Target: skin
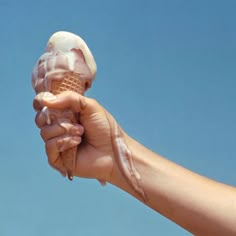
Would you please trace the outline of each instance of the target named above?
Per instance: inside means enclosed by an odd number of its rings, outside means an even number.
[[[66,90],[72,90],[82,95],[91,86],[96,74],[96,64],[92,54],[83,39],[73,33],[62,31],[60,31],[53,34],[48,41],[45,53],[40,56],[33,69],[32,78],[32,85],[36,93],[40,95],[44,92],[44,96],[51,93],[56,94]],[[66,130],[70,127],[68,123],[76,124],[78,120],[76,114],[72,120],[65,116],[65,112],[60,118],[60,112],[56,111],[52,112],[45,107],[43,109],[44,113],[47,117],[47,124],[56,123],[61,126],[61,128]],[[65,168],[62,173],[63,175],[67,175],[70,180],[72,180],[77,152],[77,148],[75,145],[73,148],[67,149],[63,152],[59,152],[63,160]],[[71,145],[72,141],[68,138],[61,141],[59,147]],[[79,140],[74,140],[74,143]],[[56,112],[58,115],[53,114]]]
[[[236,188],[215,181],[202,176],[182,167],[151,151],[126,134],[119,126],[113,117],[99,103],[92,99],[84,97],[72,92],[65,92],[50,100],[46,98],[35,98],[41,102],[34,102],[37,106],[38,112],[35,119],[36,123],[41,130],[41,135],[44,141],[50,165],[63,173],[64,166],[59,154],[61,150],[69,148],[60,146],[60,142],[65,139],[65,136],[78,141],[75,143],[70,143],[69,147],[79,144],[75,169],[75,176],[86,178],[93,178],[110,183],[125,191],[141,201],[148,206],[187,230],[195,235],[200,235],[204,236],[211,235],[218,236],[225,235],[230,236],[236,235]],[[132,186],[122,172],[116,156],[116,150],[114,150],[114,135],[118,126],[120,134],[123,137],[132,157],[133,164],[139,175],[139,183],[142,189],[145,194],[145,198]],[[71,125],[66,131],[56,124],[47,125],[45,117],[39,109],[46,105],[49,109],[57,109],[61,110],[70,109],[74,112],[80,113],[80,125]]]

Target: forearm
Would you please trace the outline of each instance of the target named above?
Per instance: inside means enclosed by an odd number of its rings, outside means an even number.
[[[197,235],[236,235],[236,192],[235,188],[213,181],[192,172],[154,153],[144,147],[129,137],[126,140],[133,157],[135,166],[141,177],[140,182],[147,197],[145,204],[189,231]],[[118,174],[113,178],[112,183],[134,196],[143,202],[143,200],[130,186],[123,177],[122,175]]]

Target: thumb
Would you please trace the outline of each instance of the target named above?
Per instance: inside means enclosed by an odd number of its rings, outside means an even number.
[[[56,96],[49,92],[41,92],[37,94],[33,101],[33,109],[34,107],[35,111],[39,111],[42,110],[45,105],[44,106],[43,99],[48,100],[52,100],[56,98]]]
[[[49,107],[47,108],[66,110],[64,109],[69,109],[73,111],[74,112],[81,112],[79,113],[87,112],[91,112],[92,108],[91,99],[85,97],[75,92],[71,91],[66,91],[54,96],[56,95],[50,96],[46,96],[42,98],[42,103],[43,105]]]

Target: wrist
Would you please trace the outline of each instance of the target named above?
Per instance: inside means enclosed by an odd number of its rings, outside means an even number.
[[[145,168],[145,160],[143,159],[142,152],[143,146],[137,142],[132,138],[122,131],[122,136],[126,146],[128,155],[125,155],[125,160],[123,160],[124,164],[123,168],[115,160],[113,170],[110,181],[109,182],[123,190],[132,195],[141,201],[145,202],[147,201],[147,197],[143,185],[144,187],[142,175],[143,168]],[[113,159],[117,160],[117,157]],[[125,171],[123,170],[125,167]]]

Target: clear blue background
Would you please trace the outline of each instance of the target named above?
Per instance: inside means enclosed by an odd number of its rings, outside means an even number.
[[[96,180],[75,179],[72,183],[63,178],[48,165],[43,143],[34,122],[34,112],[32,108],[34,93],[31,87],[31,71],[37,59],[43,52],[48,39],[53,32],[60,30],[71,31],[83,37],[93,52],[98,66],[97,78],[87,95],[95,98],[107,108],[117,119],[121,125],[129,134],[154,151],[192,170],[209,177],[232,185],[236,184],[236,49],[236,0],[221,1],[215,0],[116,0],[71,0],[65,1],[59,0],[23,1],[0,0],[0,35],[1,62],[0,71],[1,79],[0,88],[1,110],[0,139],[1,143],[0,164],[0,236],[79,235],[93,236],[98,235],[111,235],[115,236],[126,235],[191,235],[178,226],[166,219],[120,190],[110,185],[102,188]]]

